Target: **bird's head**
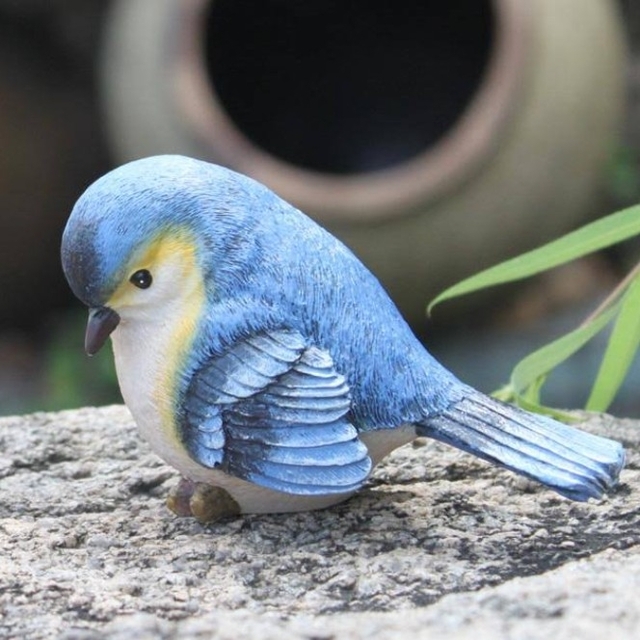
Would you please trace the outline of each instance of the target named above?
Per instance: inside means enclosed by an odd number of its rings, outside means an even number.
[[[76,203],[63,234],[61,253],[64,273],[75,295],[90,308],[85,343],[87,354],[96,353],[119,323],[157,320],[186,307],[195,296],[211,295],[233,276],[230,269],[216,266],[244,262],[243,247],[250,235],[242,232],[250,225],[251,200],[256,194],[256,183],[235,173],[217,166],[180,156],[158,156],[135,161],[115,169],[92,184]],[[231,251],[237,259],[228,260]],[[234,203],[233,212],[228,205]]]

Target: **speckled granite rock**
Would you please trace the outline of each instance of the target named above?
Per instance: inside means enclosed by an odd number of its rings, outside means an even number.
[[[301,639],[413,637],[457,638],[601,638],[605,628],[617,638],[640,636],[640,473],[640,423],[593,418],[586,428],[621,439],[629,449],[629,463],[618,492],[599,503],[577,504],[435,442],[402,448],[380,466],[368,488],[347,503],[325,511],[290,515],[249,516],[204,527],[189,519],[177,519],[164,508],[164,496],[176,477],[139,439],[128,413],[122,406],[1,419],[0,428],[0,637],[87,639],[120,638],[254,638]]]

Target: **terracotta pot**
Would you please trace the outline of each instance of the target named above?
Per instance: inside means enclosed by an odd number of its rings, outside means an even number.
[[[380,278],[412,322],[421,323],[428,298],[460,277],[568,230],[589,215],[616,134],[623,103],[624,43],[615,3],[604,0],[497,0],[480,2],[376,1],[341,3],[337,1],[247,3],[240,0],[116,0],[111,14],[104,52],[104,99],[113,149],[119,161],[160,153],[176,152],[212,160],[256,177],[342,238]]]

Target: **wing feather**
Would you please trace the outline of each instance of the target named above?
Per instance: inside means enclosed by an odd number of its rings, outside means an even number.
[[[329,354],[314,346],[308,346],[300,334],[293,331],[279,331],[255,335],[235,344],[224,354],[207,363],[194,375],[185,396],[182,427],[183,442],[192,457],[204,466],[219,468],[232,475],[271,489],[299,495],[320,495],[349,492],[361,486],[370,472],[372,464],[367,451],[348,415],[351,405],[349,388],[343,376],[338,373]]]

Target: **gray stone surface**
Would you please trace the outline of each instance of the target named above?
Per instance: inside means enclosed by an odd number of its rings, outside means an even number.
[[[620,490],[600,503],[577,504],[433,441],[402,448],[380,466],[368,487],[347,503],[324,511],[291,515],[249,516],[204,527],[189,519],[177,519],[164,508],[164,497],[176,479],[174,472],[157,459],[140,440],[125,408],[119,407],[0,419],[0,637],[86,639],[203,638],[320,639],[341,638],[565,638],[640,637],[640,453],[640,423],[602,418],[592,419],[585,428],[623,440],[630,453]]]

